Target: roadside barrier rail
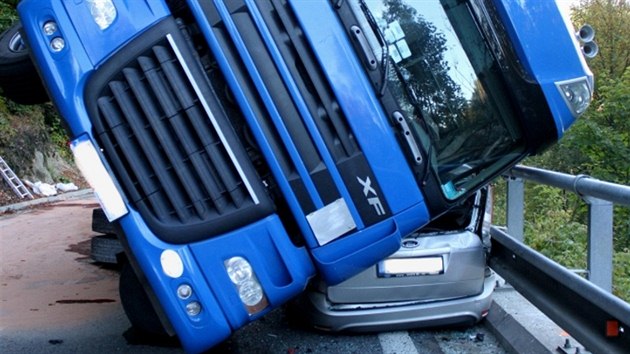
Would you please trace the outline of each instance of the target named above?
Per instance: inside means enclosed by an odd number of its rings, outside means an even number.
[[[524,229],[524,181],[547,185],[573,192],[582,198],[588,206],[588,235],[587,276],[590,281],[606,291],[611,292],[612,288],[613,260],[613,204],[630,206],[630,186],[621,185],[603,181],[584,175],[575,176],[553,171],[519,165],[507,172],[508,181],[507,196],[507,233],[519,241],[523,241]]]

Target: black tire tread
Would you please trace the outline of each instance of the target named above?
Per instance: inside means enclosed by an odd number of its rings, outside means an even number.
[[[13,52],[9,50],[9,43],[14,34],[20,31],[22,26],[20,22],[17,22],[0,34],[0,94],[5,97],[19,104],[29,105],[45,103],[49,101],[48,95],[33,62],[32,61],[27,50],[19,52]]]
[[[91,238],[91,251],[90,255],[92,259],[97,262],[109,264],[118,264],[117,255],[120,253],[124,252],[123,248],[118,238],[114,235],[98,235]]]
[[[92,231],[103,234],[117,235],[115,229],[112,223],[110,223],[106,216],[104,212],[101,208],[96,208],[98,209],[93,209],[92,218]]]
[[[162,337],[168,337],[168,334],[162,325],[158,316],[146,292],[130,264],[126,261],[121,270],[119,286],[119,290],[122,306],[130,322],[135,329],[144,333]]]

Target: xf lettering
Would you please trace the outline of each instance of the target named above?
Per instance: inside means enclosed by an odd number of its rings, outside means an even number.
[[[385,211],[383,206],[378,195],[375,190],[371,185],[371,181],[369,176],[364,180],[363,180],[357,176],[358,182],[362,185],[363,189],[363,194],[367,199],[368,203],[374,208],[377,215],[384,215]]]

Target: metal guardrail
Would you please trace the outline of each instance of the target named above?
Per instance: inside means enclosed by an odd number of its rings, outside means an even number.
[[[613,268],[612,264],[613,250],[613,204],[630,206],[630,186],[626,186],[603,181],[583,175],[576,176],[537,168],[522,166],[516,166],[506,174],[508,178],[507,213],[507,222],[508,234],[518,240],[523,241],[524,219],[524,180],[559,188],[576,193],[588,204],[588,241],[587,274],[590,281],[609,293],[612,289],[612,280]]]
[[[612,230],[613,204],[630,206],[630,187],[602,181],[586,176],[575,176],[531,167],[517,166],[508,172],[507,219],[507,233],[495,227],[491,228],[492,246],[489,265],[510,283],[514,288],[589,350],[596,353],[627,353],[630,349],[630,304],[611,294],[612,278],[613,234]],[[572,191],[581,197],[589,208],[588,233],[588,281],[523,244],[524,210],[524,180]]]
[[[506,175],[548,185],[567,190],[572,191],[581,196],[588,196],[605,200],[622,205],[630,206],[630,186],[622,185],[599,180],[586,175],[581,175],[575,176],[563,173],[519,165],[511,169]]]
[[[630,305],[556,263],[497,228],[491,228],[492,246],[489,261],[490,267],[504,278],[520,293],[552,320],[575,338],[592,353],[627,353],[630,348]]]

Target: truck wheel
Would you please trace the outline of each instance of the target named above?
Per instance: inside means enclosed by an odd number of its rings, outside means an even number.
[[[124,252],[121,244],[116,235],[110,234],[102,235],[93,236],[91,240],[91,253],[90,255],[93,261],[104,263],[111,264],[118,264],[117,257],[118,254]]]
[[[169,337],[166,331],[162,325],[158,316],[150,301],[149,297],[134,271],[129,262],[125,262],[121,270],[119,282],[119,292],[123,308],[130,322],[134,328],[140,332],[165,338]]]
[[[92,215],[92,231],[102,234],[109,234],[116,235],[116,230],[111,222],[107,218],[102,208],[94,208]]]
[[[22,23],[18,22],[0,34],[0,86],[3,96],[17,103],[28,105],[44,103],[50,100],[34,65],[30,58],[28,51],[20,33]]]

